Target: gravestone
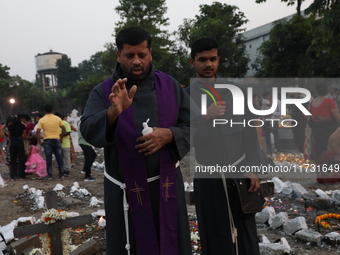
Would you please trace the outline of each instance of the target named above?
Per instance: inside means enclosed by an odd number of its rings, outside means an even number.
[[[83,215],[81,216],[73,217],[58,221],[54,223],[47,225],[44,223],[40,223],[32,225],[27,225],[15,228],[14,231],[14,236],[17,238],[40,234],[45,233],[49,233],[51,242],[51,254],[58,254],[63,255],[62,248],[61,233],[62,229],[76,227],[81,225],[90,224],[93,220],[92,215]],[[57,196],[54,191],[50,191],[46,193],[46,204],[48,209],[57,208]]]
[[[78,111],[75,109],[73,109],[70,115],[70,116],[67,117],[67,121],[76,128],[78,129],[78,124],[80,120],[80,117],[78,117]],[[76,152],[80,152],[82,151],[81,148],[78,143],[78,132],[72,131],[70,135],[73,143],[74,148]]]

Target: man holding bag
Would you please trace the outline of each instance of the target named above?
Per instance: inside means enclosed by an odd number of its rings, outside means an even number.
[[[186,89],[190,94],[197,106],[201,106],[202,94],[208,94],[212,95],[206,97],[207,112],[202,115],[202,121],[194,138],[195,156],[196,160],[194,184],[195,203],[199,226],[199,230],[202,249],[202,254],[206,255],[223,254],[259,255],[259,251],[255,218],[255,212],[262,209],[263,197],[259,194],[260,183],[257,174],[251,173],[228,173],[206,172],[209,166],[226,166],[239,172],[240,166],[260,165],[261,151],[259,145],[255,128],[243,127],[243,125],[213,125],[213,119],[227,119],[240,123],[242,118],[246,119],[250,117],[248,113],[244,116],[233,116],[233,99],[231,93],[226,89],[214,89],[215,83],[226,83],[216,75],[220,59],[218,55],[218,46],[215,40],[211,38],[200,38],[192,44],[190,62],[196,73],[196,77]],[[258,201],[255,209],[253,201]],[[211,98],[217,98],[216,103]]]

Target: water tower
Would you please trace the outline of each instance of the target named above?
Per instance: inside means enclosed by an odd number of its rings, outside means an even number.
[[[63,54],[55,52],[54,53],[51,49],[50,52],[42,53],[44,54],[39,54],[35,56],[36,65],[36,69],[41,78],[42,85],[44,91],[49,90],[53,90],[55,91],[57,87],[57,81],[56,76],[57,72],[56,61],[59,59],[61,59]]]

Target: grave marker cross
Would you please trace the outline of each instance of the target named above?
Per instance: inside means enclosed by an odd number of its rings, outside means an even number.
[[[61,232],[62,229],[76,227],[81,225],[90,224],[93,220],[91,215],[83,215],[81,216],[73,217],[63,220],[47,225],[43,223],[37,223],[39,224],[21,226],[14,229],[14,236],[18,238],[33,235],[45,233],[50,233],[51,247],[52,254],[58,254],[62,255],[63,253],[62,251]],[[46,203],[48,209],[57,208],[57,196],[54,191],[50,191],[46,193]]]

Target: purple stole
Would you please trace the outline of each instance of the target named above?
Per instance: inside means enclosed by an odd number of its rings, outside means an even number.
[[[142,135],[137,131],[136,125],[142,125],[142,123],[135,123],[134,113],[131,106],[122,112],[117,119],[117,143],[119,162],[122,171],[125,184],[135,234],[137,251],[137,255],[174,255],[178,254],[178,243],[177,239],[178,231],[178,220],[175,165],[177,160],[173,158],[167,146],[162,147],[160,150],[160,223],[160,248],[158,243],[148,187],[144,153],[139,153],[135,147],[137,138]],[[176,96],[172,78],[163,72],[155,71],[154,75],[154,79],[158,105],[159,123],[159,127],[168,128],[176,125],[177,117]],[[111,103],[108,97],[115,82],[108,78],[102,83],[106,98],[106,102],[109,108]]]

